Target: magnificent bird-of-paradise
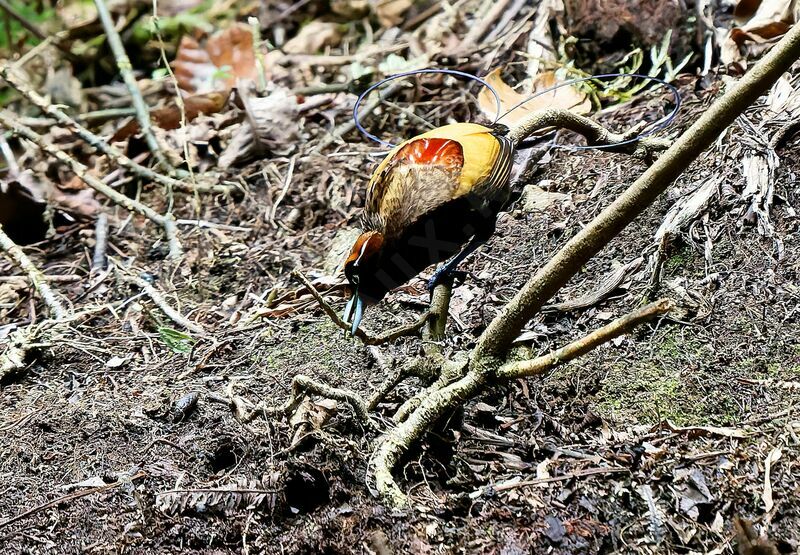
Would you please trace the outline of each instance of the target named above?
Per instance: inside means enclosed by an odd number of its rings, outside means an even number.
[[[353,293],[344,314],[353,334],[358,329],[365,307],[379,302],[391,290],[403,284],[429,266],[451,259],[434,274],[428,285],[430,290],[494,232],[498,214],[510,198],[509,176],[513,161],[514,145],[505,135],[503,126],[488,127],[471,123],[456,123],[437,128],[412,138],[394,147],[376,169],[368,185],[362,222],[364,231],[355,242],[345,263],[344,271]]]

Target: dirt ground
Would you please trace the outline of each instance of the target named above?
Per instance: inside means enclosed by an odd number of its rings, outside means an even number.
[[[714,201],[706,212],[713,234],[711,263],[705,259],[705,238],[685,233],[670,243],[658,292],[649,292],[645,277],[631,279],[593,308],[542,313],[530,326],[530,338],[519,345],[520,352],[542,352],[630,308],[647,295],[690,293],[683,317],[662,319],[540,379],[521,380],[466,405],[411,455],[402,467],[401,483],[413,501],[406,511],[384,508],[365,488],[365,462],[372,440],[345,405],[297,444],[290,424],[276,417],[240,424],[222,399],[231,384],[245,399],[283,402],[292,376],[300,372],[365,394],[384,377],[373,350],[347,338],[311,306],[289,318],[269,318],[195,342],[188,353],[173,352],[154,328],[163,318],[146,299],[135,300],[121,310],[104,310],[37,351],[26,374],[4,385],[0,399],[0,516],[28,515],[0,528],[0,542],[12,553],[464,553],[731,552],[731,521],[737,516],[758,521],[783,554],[800,550],[796,389],[800,368],[797,277],[800,197],[795,176],[800,169],[796,140],[782,150],[773,212],[775,236],[766,238],[742,222],[740,206]],[[524,211],[519,203],[501,218],[497,235],[466,264],[472,276],[455,292],[452,348],[466,347],[500,307],[538,266],[642,171],[645,163],[614,153],[557,150],[538,163],[533,181],[567,197],[543,211]],[[186,228],[192,271],[171,275],[182,311],[210,324],[231,316],[218,300],[264,294],[296,264],[319,269],[337,231],[347,220],[329,212],[329,219],[298,235],[265,228],[246,231]],[[592,291],[614,266],[630,262],[654,244],[654,233],[677,197],[693,189],[713,171],[737,190],[744,184],[740,166],[716,152],[697,163],[652,207],[593,261],[557,301]],[[425,303],[420,280],[367,315],[367,326],[376,329],[413,318]],[[209,220],[237,225],[262,210],[265,190],[255,187],[243,201],[222,201],[205,209]],[[85,247],[79,229],[36,247],[47,273],[78,271],[64,266],[63,257]],[[136,252],[141,231],[152,245],[159,241],[152,226],[136,222],[113,240],[120,252]],[[130,285],[108,282],[90,293],[111,301],[133,297]],[[420,348],[414,339],[402,339],[379,356],[402,360]],[[330,157],[325,171],[345,175],[362,162]],[[700,95],[688,100],[680,127],[709,101]],[[412,380],[386,401],[389,409],[419,386]],[[193,392],[198,400],[193,410],[179,411],[175,403]],[[765,513],[764,484],[768,476],[776,509]],[[155,250],[136,254],[138,261],[164,256]],[[223,487],[241,492],[233,497],[207,491]],[[103,326],[120,326],[125,333],[108,335]],[[730,145],[742,130],[733,128],[724,140]],[[777,255],[775,237],[783,240],[783,254]]]
[[[333,270],[353,236],[378,149],[350,131],[339,141],[324,142],[350,114],[352,97],[344,94],[303,113],[299,136],[225,175],[246,185],[243,195],[174,195],[185,257],[176,267],[158,226],[109,203],[102,210],[109,215],[111,271],[90,272],[96,222],[60,223],[48,239],[25,245],[25,251],[61,293],[81,314],[68,326],[53,327],[22,271],[0,256],[0,287],[18,275],[23,284],[0,325],[0,346],[7,349],[14,333],[29,329],[32,339],[23,370],[0,382],[0,544],[8,554],[307,554],[737,553],[736,519],[745,519],[770,540],[770,553],[800,553],[800,248],[800,137],[796,134],[775,150],[778,162],[758,210],[751,210],[753,177],[742,161],[766,155],[765,141],[787,122],[772,111],[777,94],[761,98],[653,205],[597,256],[529,323],[509,357],[523,359],[551,351],[658,297],[672,298],[677,310],[539,378],[521,379],[482,395],[439,422],[403,460],[395,476],[411,502],[402,510],[387,507],[369,490],[367,462],[380,434],[391,428],[394,411],[426,384],[413,377],[396,388],[371,416],[376,429],[366,428],[348,405],[310,396],[291,417],[261,415],[245,423],[230,400],[278,407],[291,393],[292,378],[300,374],[368,396],[389,372],[422,351],[420,338],[406,336],[386,346],[367,347],[336,328],[291,275],[296,268],[313,279],[340,313],[345,305],[344,278]],[[500,217],[496,235],[464,263],[469,276],[453,293],[445,353],[465,352],[528,278],[643,172],[650,160],[598,150],[549,149],[541,142],[530,157],[518,153],[520,198]],[[414,321],[427,307],[429,270],[367,311],[363,326],[375,332]],[[697,59],[676,82],[684,100],[679,116],[662,136],[675,139],[718,97],[730,76],[714,70],[699,78]],[[666,113],[669,96],[653,89],[598,117],[604,125],[619,131]],[[481,120],[469,93],[435,83],[436,99],[407,94],[441,120]],[[532,45],[512,23],[509,39],[494,51],[476,44],[470,72],[507,64],[520,75],[529,60],[513,47]],[[642,39],[627,28],[609,31],[617,42],[585,41],[573,53],[599,72],[619,60],[619,44]],[[228,106],[228,112],[199,118],[193,130],[224,129],[195,152],[198,172],[220,170],[207,160],[226,131],[221,121],[243,112]],[[144,292],[141,283],[153,284],[169,304],[206,333],[186,333]],[[294,87],[327,79],[339,71],[308,65],[280,76]],[[77,157],[95,160],[98,172],[117,169],[57,129],[51,138]],[[659,231],[683,203],[707,190],[711,193],[662,239]],[[286,16],[287,30],[319,15],[316,3],[297,2]],[[140,198],[161,214],[167,209],[163,190],[147,182]],[[366,125],[388,138],[393,117],[380,110]],[[38,153],[23,158],[41,174],[58,174]],[[342,44],[361,44],[365,30],[351,22]],[[689,44],[694,15],[662,13],[668,27],[683,16]],[[800,97],[798,64],[782,83]],[[137,180],[129,179],[122,192],[135,197]],[[455,17],[461,37],[469,29]],[[565,146],[576,138],[558,135]]]

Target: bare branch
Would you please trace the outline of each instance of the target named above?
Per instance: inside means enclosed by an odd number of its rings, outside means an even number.
[[[530,360],[520,361],[507,364],[499,368],[496,373],[497,378],[509,380],[537,375],[570,361],[623,334],[627,333],[640,324],[657,316],[665,314],[674,306],[670,299],[661,299],[636,310],[555,351]]]
[[[430,312],[425,312],[418,320],[411,324],[395,328],[383,334],[376,336],[370,335],[361,329],[356,330],[355,336],[359,338],[365,345],[378,345],[390,342],[400,337],[412,335],[419,331],[423,326],[429,317]],[[295,270],[291,274],[306,287],[315,299],[325,313],[333,322],[337,326],[346,331],[350,331],[351,326],[344,321],[307,278],[300,271]]]
[[[177,227],[174,220],[171,216],[164,216],[155,212],[152,208],[129,197],[108,186],[102,181],[89,173],[87,167],[59,148],[45,141],[43,137],[24,125],[14,116],[4,110],[0,115],[0,124],[14,133],[34,143],[44,152],[70,167],[71,171],[90,187],[110,200],[132,212],[138,213],[163,227],[170,249],[170,257],[177,258],[181,257],[182,249],[177,234]]]
[[[747,107],[768,91],[772,85],[800,56],[800,25],[796,25],[761,60],[718,100],[712,104],[688,130],[616,200],[575,236],[543,267],[537,272],[495,318],[481,336],[472,361],[480,361],[488,357],[496,360],[502,357],[527,321],[593,257],[655,200]]]
[[[110,13],[104,0],[94,0],[110,48],[115,58],[117,66],[131,96],[133,106],[136,112],[141,131],[152,153],[162,168],[167,171],[171,171],[172,167],[161,149],[153,132],[150,119],[149,110],[142,96],[133,72],[132,65],[125,51],[121,38],[114,24]]]

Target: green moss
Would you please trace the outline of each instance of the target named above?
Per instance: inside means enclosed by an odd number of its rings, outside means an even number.
[[[664,266],[668,273],[673,273],[677,270],[686,266],[691,260],[691,252],[687,252],[686,250],[682,250],[665,261]]]
[[[619,363],[612,366],[597,397],[597,410],[601,415],[616,421],[635,421],[641,423],[654,423],[664,419],[668,419],[678,425],[696,424],[707,420],[704,398],[691,392],[684,380],[681,371],[668,364],[657,364],[641,362],[632,365],[627,363]]]
[[[706,354],[703,345],[676,334],[669,334],[659,339],[654,352],[645,359],[619,362],[612,365],[601,384],[596,400],[596,409],[603,416],[616,421],[625,421],[641,423],[655,423],[667,418],[677,425],[708,423],[714,417],[719,417],[719,406],[709,407],[706,401],[706,393],[697,389],[692,373]]]

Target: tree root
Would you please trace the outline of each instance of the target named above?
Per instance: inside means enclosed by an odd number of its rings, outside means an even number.
[[[281,405],[272,407],[268,406],[264,403],[260,403],[246,418],[247,422],[259,414],[266,416],[279,414],[288,417],[299,405],[306,393],[311,393],[323,397],[347,403],[351,406],[360,423],[366,428],[374,430],[375,426],[370,418],[366,402],[356,393],[349,390],[333,387],[315,380],[305,375],[296,375],[292,382],[292,392],[288,400]]]
[[[419,405],[407,419],[378,440],[378,444],[369,462],[368,469],[368,487],[374,494],[378,495],[394,506],[402,506],[406,504],[406,497],[395,482],[392,472],[402,455],[437,421],[445,414],[480,393],[486,386],[485,377],[476,372],[468,372],[463,378],[441,389],[432,392],[424,397]]]
[[[555,351],[534,359],[510,363],[499,368],[496,372],[496,376],[500,379],[510,380],[538,375],[553,368],[558,365],[568,362],[623,334],[627,333],[637,326],[654,317],[666,314],[674,307],[674,303],[669,299],[661,299],[617,319],[597,330]]]

